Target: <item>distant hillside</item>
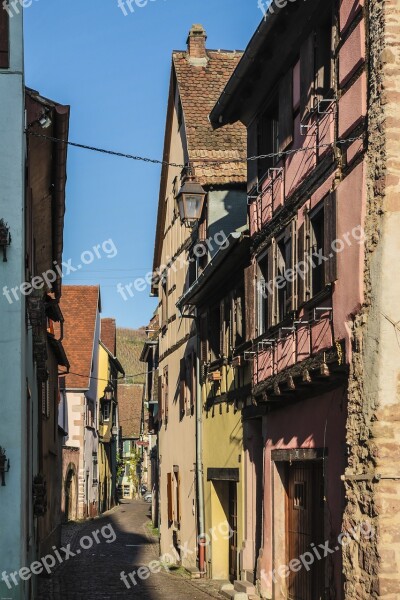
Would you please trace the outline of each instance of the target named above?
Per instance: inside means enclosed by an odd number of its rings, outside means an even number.
[[[117,356],[121,363],[127,376],[137,375],[135,378],[128,377],[126,383],[144,383],[145,379],[144,373],[146,368],[145,364],[140,362],[139,360],[143,347],[144,341],[146,338],[145,327],[135,330],[133,329],[117,328]]]

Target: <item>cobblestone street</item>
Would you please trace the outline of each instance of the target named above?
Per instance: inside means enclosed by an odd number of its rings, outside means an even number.
[[[129,573],[158,559],[158,541],[151,533],[148,527],[149,505],[141,501],[125,502],[100,518],[85,523],[67,524],[63,534],[63,548],[71,543],[71,551],[77,555],[63,562],[54,572],[51,578],[39,578],[39,600],[104,600],[134,598],[149,600],[177,600],[182,599],[207,600],[211,597],[220,598],[217,592],[218,584],[206,581],[193,581],[182,575],[177,575],[163,571],[157,574],[151,574],[147,580],[141,582],[137,577],[137,586],[132,584],[129,590],[121,580],[121,572]],[[98,537],[100,544],[94,541],[91,549],[85,550],[80,547],[81,542],[86,545],[86,536],[94,540],[93,533],[107,525],[111,525],[116,535],[116,540],[110,544],[99,532]]]

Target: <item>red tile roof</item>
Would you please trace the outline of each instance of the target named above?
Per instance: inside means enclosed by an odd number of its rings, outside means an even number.
[[[63,345],[69,360],[71,374],[66,376],[66,389],[88,389],[90,385],[90,377],[92,369],[95,331],[97,312],[100,308],[100,286],[73,286],[63,285],[60,305],[64,318],[64,332]]]
[[[144,386],[140,384],[118,384],[118,399],[119,423],[122,430],[122,438],[139,438],[141,431],[141,425],[142,409]]]
[[[237,51],[222,51],[206,50],[208,60],[206,66],[199,66],[188,61],[187,51],[174,51],[173,56],[173,65],[175,70],[183,111],[188,147],[189,159],[195,165],[196,177],[201,184],[216,185],[242,183],[246,182],[246,162],[233,163],[196,167],[196,162],[203,163],[209,161],[232,159],[238,159],[246,156],[247,142],[246,128],[239,122],[216,131],[212,127],[209,120],[209,115],[216,103],[241,58],[244,53]]]
[[[103,343],[112,354],[114,356],[116,356],[116,323],[115,319],[109,318],[102,318],[101,321],[101,329],[100,338]]]

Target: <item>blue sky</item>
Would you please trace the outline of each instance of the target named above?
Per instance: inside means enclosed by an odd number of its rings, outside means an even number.
[[[165,117],[172,49],[185,49],[187,34],[193,23],[203,23],[208,35],[207,47],[217,49],[244,49],[262,17],[256,0],[149,0],[146,6],[140,8],[131,3],[136,12],[125,17],[115,0],[37,0],[25,12],[26,84],[55,101],[71,105],[70,140],[91,145],[157,158],[162,156]],[[116,292],[117,282],[127,284],[151,270],[153,254],[160,167],[69,148],[68,164],[67,209],[65,224],[64,260],[72,259],[72,265],[80,264],[80,254],[111,238],[118,252],[112,260],[106,255],[65,278],[64,283],[101,284],[103,316],[115,317],[119,326],[135,328],[148,323],[156,304],[147,290],[126,301]]]

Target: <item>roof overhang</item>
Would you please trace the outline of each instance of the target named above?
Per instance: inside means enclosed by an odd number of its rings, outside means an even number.
[[[331,2],[326,0],[308,0],[304,2],[297,0],[288,0],[286,7],[278,9],[273,2],[271,5],[273,12],[268,11],[250,41],[241,60],[235,70],[210,115],[211,124],[216,129],[225,125],[239,121],[248,126],[259,109],[266,97],[272,90],[278,80],[297,59],[300,45],[309,33],[310,25],[315,18],[322,18],[325,12],[331,11]]]
[[[227,282],[232,281],[232,275],[240,270],[241,265],[245,263],[249,256],[251,241],[247,231],[243,232],[238,231],[228,235],[229,245],[226,249],[220,248],[219,250],[194,283],[177,302],[177,306],[180,311],[186,306],[200,306],[208,301],[211,295],[223,287],[226,289]]]

